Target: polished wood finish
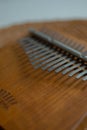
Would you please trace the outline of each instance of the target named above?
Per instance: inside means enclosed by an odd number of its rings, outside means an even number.
[[[67,21],[63,22],[61,21],[59,22],[36,23],[25,24],[23,25],[17,25],[3,29],[0,30],[0,86],[0,129],[11,130],[75,130],[73,129],[79,130],[83,130],[87,128],[87,121],[86,117],[84,122],[78,126],[79,122],[83,116],[87,113],[87,82],[84,82],[80,80],[76,80],[74,77],[70,78],[68,76],[64,76],[60,73],[56,75],[53,72],[49,74],[47,71],[42,71],[41,69],[35,70],[28,60],[28,58],[21,47],[18,40],[23,37],[27,35],[28,35],[28,29],[29,27],[33,27],[37,29],[42,28],[47,28],[53,31],[59,32],[65,36],[72,39],[77,42],[84,45],[87,49],[87,21]]]

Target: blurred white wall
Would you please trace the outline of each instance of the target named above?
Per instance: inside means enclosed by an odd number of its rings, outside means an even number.
[[[66,19],[87,19],[87,0],[0,0],[0,28],[10,25],[24,22],[35,21],[51,20]]]

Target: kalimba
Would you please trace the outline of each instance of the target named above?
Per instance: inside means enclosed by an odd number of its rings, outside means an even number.
[[[13,26],[6,29],[0,30],[0,41],[1,45],[0,50],[0,130],[86,130],[87,128],[87,84],[87,40],[86,27],[87,29],[87,21],[69,21],[61,22],[35,23]]]

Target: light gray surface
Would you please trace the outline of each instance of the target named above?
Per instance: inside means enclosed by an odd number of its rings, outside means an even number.
[[[0,28],[10,25],[20,23],[32,21],[39,21],[52,20],[69,19],[87,19],[87,0],[0,0]]]

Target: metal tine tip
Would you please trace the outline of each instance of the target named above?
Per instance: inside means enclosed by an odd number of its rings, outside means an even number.
[[[29,30],[31,34],[41,38],[42,39],[46,41],[52,45],[56,45],[55,46],[60,48],[63,49],[63,50],[68,52],[74,56],[75,56],[81,59],[86,62],[87,60],[87,56],[86,55],[82,55],[84,54],[80,52],[79,51],[74,49],[69,46],[62,43],[63,42],[58,41],[51,37],[41,32],[35,30],[31,28],[30,30]]]
[[[81,79],[84,81],[86,81],[87,80],[87,76],[85,76]]]
[[[75,63],[75,61],[71,61],[67,63],[60,67],[55,70],[56,73],[58,73],[63,70],[67,68],[68,67],[69,67]]]
[[[78,79],[82,77],[86,74],[87,74],[87,70],[85,70],[83,71],[75,77]]]
[[[64,43],[62,44],[66,44],[70,46],[71,47],[72,47],[77,50],[80,51],[79,46],[81,49],[81,51],[83,46],[76,43],[71,39],[68,38],[62,35],[59,36],[62,38],[57,38],[57,40],[61,40],[60,41]],[[54,36],[53,38],[55,38]],[[57,36],[58,36],[58,35],[57,34]]]
[[[85,47],[81,45],[78,47],[78,49],[81,53]]]
[[[80,63],[77,64],[72,66],[68,68],[62,72],[63,75],[68,73],[74,69],[80,66],[82,64]]]
[[[84,70],[84,67],[80,67],[72,71],[69,75],[70,77],[83,70]]]
[[[75,41],[72,47],[75,49],[78,49],[79,46]]]
[[[72,42],[74,41],[68,38],[63,36],[63,35],[53,32],[49,33],[48,34],[48,35],[54,37],[52,38],[56,38],[56,40],[59,40],[70,46],[79,51],[81,51],[84,47],[83,46],[78,44],[74,42]],[[47,34],[47,33],[46,32],[46,34]]]
[[[56,64],[66,58],[64,57],[60,57],[63,56],[59,54],[58,58],[54,60],[42,67],[43,70],[47,69],[48,67],[52,67],[51,66]]]
[[[69,61],[69,59],[64,59],[66,60],[61,61],[55,65],[49,68],[48,70],[49,72],[54,70],[62,65],[63,65]]]
[[[75,45],[73,46],[75,50],[76,49],[77,50],[80,51],[83,47],[82,45],[79,45],[79,44],[75,43]],[[75,47],[74,46],[75,46]]]

